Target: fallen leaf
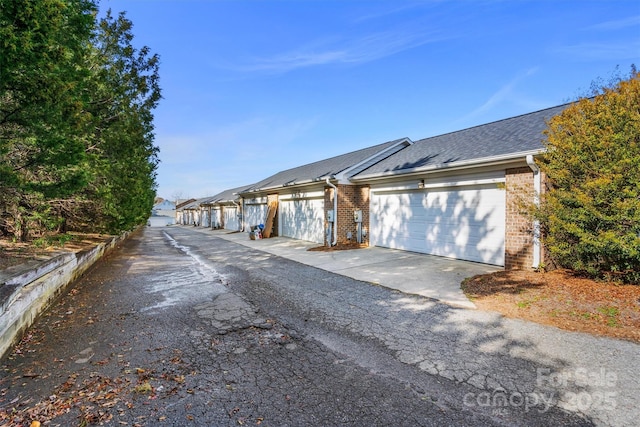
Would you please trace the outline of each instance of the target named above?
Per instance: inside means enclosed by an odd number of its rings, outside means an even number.
[[[138,385],[134,388],[134,392],[139,393],[148,393],[152,392],[153,389],[151,385],[147,380],[143,383]]]

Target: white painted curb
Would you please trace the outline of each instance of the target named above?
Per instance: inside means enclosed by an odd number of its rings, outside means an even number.
[[[44,261],[32,261],[18,266],[10,267],[0,272],[0,357],[4,356],[7,351],[21,338],[26,329],[31,326],[39,314],[43,312],[60,294],[66,286],[78,278],[98,260],[130,236],[131,232],[126,232],[119,236],[112,237],[90,249],[74,253],[62,253]]]

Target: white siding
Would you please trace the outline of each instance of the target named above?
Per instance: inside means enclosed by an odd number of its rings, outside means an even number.
[[[406,250],[498,265],[504,265],[505,211],[505,191],[494,184],[486,184],[447,188],[437,188],[422,190],[398,190],[387,192],[373,193],[371,201],[371,245]]]

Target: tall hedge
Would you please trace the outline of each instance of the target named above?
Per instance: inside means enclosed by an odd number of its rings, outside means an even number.
[[[156,187],[155,175],[158,162],[158,149],[154,144],[153,112],[161,97],[159,83],[159,58],[146,47],[138,49],[133,44],[133,24],[122,14],[114,16],[109,12],[102,20],[97,17],[97,0],[0,0],[0,235],[23,241],[46,234],[77,230],[118,233],[144,223],[152,208]]]
[[[541,168],[548,178],[549,186],[542,203],[540,217],[545,237],[544,242],[550,256],[558,265],[592,277],[640,284],[640,74],[633,67],[629,79],[620,79],[617,83],[600,89],[596,96],[579,100],[550,121],[546,135],[547,152],[542,158]]]

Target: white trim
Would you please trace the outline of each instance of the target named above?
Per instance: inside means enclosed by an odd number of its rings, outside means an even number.
[[[268,197],[265,196],[261,197],[245,198],[245,205],[254,205],[267,204],[267,198]]]
[[[399,191],[407,191],[416,190],[435,189],[468,186],[505,183],[505,178],[494,178],[490,179],[485,179],[462,181],[457,181],[445,182],[430,184],[425,183],[421,188],[418,184],[398,186],[371,189],[371,193],[381,193]]]
[[[420,176],[416,176],[413,180],[405,180],[393,183],[372,185],[370,191],[373,193],[381,192],[415,190],[430,189],[488,184],[499,184],[505,182],[505,170],[498,170],[494,171],[479,172],[471,174],[434,177],[426,174],[422,180]]]
[[[525,159],[527,155],[534,155],[541,154],[545,150],[539,149],[524,152],[512,153],[503,155],[472,159],[468,160],[444,164],[430,165],[429,166],[388,171],[372,174],[368,174],[351,178],[352,182],[359,182],[367,180],[375,180],[419,174],[424,174],[456,170],[461,170],[486,166],[496,166],[511,162],[515,160]]]
[[[252,189],[238,194],[243,194],[247,195],[253,193],[275,192],[278,190],[287,190],[293,187],[302,186],[307,186],[322,183],[326,177],[321,177],[316,179],[308,179],[300,181],[289,183],[282,185],[278,185],[269,187],[259,188]]]
[[[279,200],[284,200],[282,201],[288,200],[307,199],[324,198],[324,189],[321,190],[295,193],[279,194],[278,196]]]
[[[357,163],[342,171],[335,175],[335,179],[337,179],[339,184],[349,184],[350,180],[346,178],[349,173],[354,170],[364,165],[369,162],[378,159],[380,159],[372,164],[374,164],[394,154],[401,150],[395,150],[402,145],[407,147],[413,144],[412,140],[408,138],[404,138],[392,145],[383,150],[377,152],[364,160]],[[383,156],[388,153],[390,155]]]

